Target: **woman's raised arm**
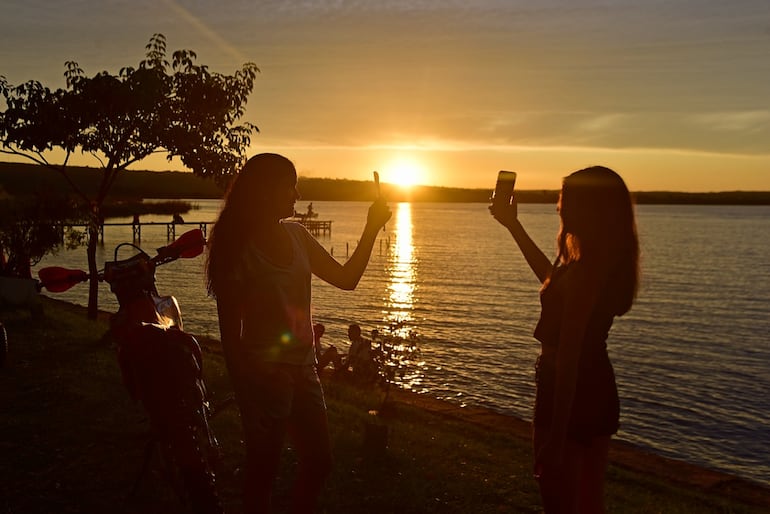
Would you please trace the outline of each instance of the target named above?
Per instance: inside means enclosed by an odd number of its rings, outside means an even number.
[[[495,219],[509,230],[515,241],[519,247],[526,261],[541,283],[545,282],[551,272],[552,264],[548,258],[536,244],[529,235],[519,221],[517,215],[517,203],[514,196],[511,205],[499,206],[490,205],[489,209]]]
[[[390,218],[392,214],[384,200],[378,199],[369,208],[366,224],[358,244],[350,258],[342,265],[333,257],[312,237],[308,238],[310,242],[308,250],[312,272],[321,279],[339,288],[346,290],[353,290],[359,282],[367,266],[378,232]]]

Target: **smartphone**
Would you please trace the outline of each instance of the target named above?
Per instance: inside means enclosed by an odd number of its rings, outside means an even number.
[[[377,171],[373,171],[373,178],[376,188],[376,193],[378,199],[380,196],[380,185],[379,174]]]
[[[376,197],[378,200],[381,198],[380,183],[379,174],[377,171],[373,171],[373,178],[376,188]],[[383,225],[382,229],[384,233],[386,229],[386,227],[387,226]]]
[[[508,171],[499,171],[498,174],[496,185],[492,198],[493,205],[498,206],[509,205],[513,194],[516,177],[516,172]]]

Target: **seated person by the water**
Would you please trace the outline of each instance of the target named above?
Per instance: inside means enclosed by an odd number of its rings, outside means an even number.
[[[331,345],[324,350],[321,346],[321,338],[327,329],[320,323],[316,323],[313,328],[317,366],[319,373],[331,364],[334,369],[335,374],[348,374],[355,382],[366,383],[373,382],[377,377],[377,364],[374,359],[374,354],[371,341],[361,336],[361,327],[355,322],[348,327],[348,337],[350,341],[350,347],[347,354],[340,353],[335,346]]]
[[[174,213],[172,219],[173,223],[185,223],[183,218],[182,217],[179,213]]]
[[[347,374],[356,381],[362,383],[372,383],[377,376],[377,364],[374,359],[371,341],[361,336],[361,327],[357,324],[351,324],[348,329],[348,334],[351,344],[347,354],[340,353],[335,346],[331,345],[324,350],[321,345],[320,340],[325,331],[325,327],[318,322],[314,327],[314,340],[317,364],[317,370],[320,372],[331,364],[336,374],[342,373]]]
[[[347,358],[343,359],[344,369],[351,369],[353,378],[362,382],[371,382],[377,377],[377,366],[373,358],[372,345],[371,341],[362,337],[361,333],[361,329],[358,324],[352,323],[348,329],[348,334],[351,344]]]
[[[332,364],[335,371],[342,370],[344,366],[342,362],[343,355],[338,352],[335,346],[331,345],[324,350],[322,348],[320,341],[325,332],[325,326],[320,323],[313,324],[314,346],[316,358],[316,366],[319,373],[328,366],[326,365]]]
[[[383,340],[378,329],[371,329],[371,349],[373,358],[377,359],[378,355],[382,352],[382,348]]]

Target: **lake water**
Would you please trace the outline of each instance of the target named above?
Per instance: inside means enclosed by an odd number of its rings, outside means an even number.
[[[637,210],[642,253],[642,283],[638,301],[630,313],[615,322],[608,343],[616,371],[622,406],[620,438],[663,455],[721,470],[770,485],[770,273],[766,242],[770,239],[770,207],[742,206],[641,206]],[[394,215],[376,244],[369,267],[356,292],[340,291],[314,278],[314,317],[327,326],[325,341],[345,348],[347,324],[358,321],[366,332],[400,319],[420,334],[423,366],[405,387],[464,405],[480,405],[528,420],[533,400],[534,364],[539,348],[532,334],[539,312],[538,283],[505,229],[495,222],[482,204],[401,204],[392,205]],[[218,337],[215,303],[205,296],[201,257],[158,268],[158,291],[178,297],[188,332]],[[334,220],[332,234],[317,239],[341,261],[354,249],[365,219],[367,204],[351,202],[313,202],[320,219]],[[554,205],[520,205],[520,218],[543,250],[553,257],[558,220]],[[104,245],[97,258],[101,264],[118,243],[131,240],[131,227],[106,227]],[[37,266],[56,265],[86,269],[85,248],[53,255]],[[187,221],[213,221],[218,211],[218,200],[193,201],[200,208],[185,215]],[[142,246],[150,250],[166,244],[165,226],[144,227]],[[82,285],[55,297],[86,304],[87,287]],[[113,311],[117,306],[107,287],[102,284],[99,307]],[[168,221],[168,216],[146,216],[143,221]]]

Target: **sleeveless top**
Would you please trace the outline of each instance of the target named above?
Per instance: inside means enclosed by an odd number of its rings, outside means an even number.
[[[309,234],[302,225],[292,222],[281,222],[290,237],[292,252],[291,262],[285,266],[272,263],[252,244],[247,245],[241,265],[234,272],[234,277],[243,287],[242,339],[248,355],[261,361],[303,365],[314,364],[313,339],[311,312],[311,273],[307,247]]]
[[[575,392],[568,430],[570,437],[580,440],[602,435],[611,435],[617,432],[619,424],[619,402],[614,372],[608,356],[606,341],[614,318],[607,293],[600,294],[587,325],[580,354]],[[533,335],[541,344],[541,348],[549,347],[551,351],[541,353],[536,365],[536,382],[537,388],[534,418],[535,425],[542,428],[551,425],[555,389],[556,351],[559,343],[565,300],[566,285],[564,277],[570,266],[559,266],[554,271],[549,285],[541,294],[541,315]]]

